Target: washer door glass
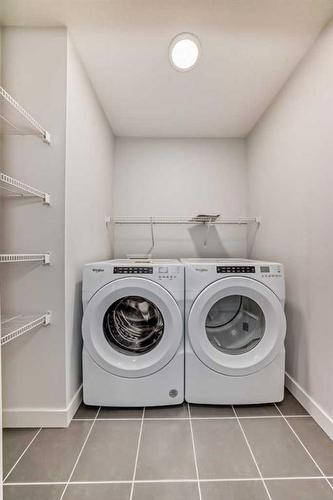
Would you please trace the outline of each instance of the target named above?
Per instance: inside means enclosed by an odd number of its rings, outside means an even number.
[[[262,340],[265,330],[265,317],[263,312],[259,305],[252,299],[248,297],[240,295],[232,295],[221,298],[210,309],[207,316],[205,325],[207,337],[212,345],[220,351],[227,354],[236,355],[245,353],[253,349]]]
[[[164,324],[163,317],[157,306],[147,299],[140,296],[126,296],[113,303],[107,310],[104,316],[103,327],[105,337],[112,347],[121,352],[128,355],[138,355],[146,353],[152,350],[160,341],[163,335],[164,329]]]

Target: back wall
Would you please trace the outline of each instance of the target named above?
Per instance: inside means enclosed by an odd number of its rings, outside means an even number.
[[[199,214],[220,214],[225,217],[246,216],[246,167],[243,139],[181,139],[117,138],[114,170],[113,215],[130,216],[193,216]],[[246,228],[242,226],[215,226],[210,228],[206,246],[206,227],[201,226],[182,225],[180,226],[155,226],[155,246],[152,253],[155,258],[242,256],[246,256]],[[115,257],[126,257],[135,254],[146,254],[152,246],[150,226],[116,226],[115,231]]]

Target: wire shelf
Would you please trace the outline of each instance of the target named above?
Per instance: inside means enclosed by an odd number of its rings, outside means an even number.
[[[41,138],[45,143],[50,144],[50,133],[40,125],[38,121],[33,118],[4,88],[0,86],[0,98],[2,105],[0,111],[0,117],[3,121],[3,126],[0,131],[5,134],[28,135],[36,135]]]
[[[6,318],[5,317],[1,323],[1,346],[6,344],[19,337],[27,333],[40,326],[45,326],[49,324],[51,317],[51,313],[50,312],[40,315],[17,315]]]
[[[150,225],[152,224],[157,225],[170,224],[168,225],[187,224],[208,224],[215,225],[230,224],[235,225],[260,224],[261,220],[260,217],[246,217],[226,218],[214,215],[213,216],[201,215],[196,216],[154,216],[150,217],[112,216],[107,216],[105,220],[107,224],[122,225]]]
[[[0,188],[7,192],[8,197],[29,197],[38,198],[43,201],[44,204],[50,204],[50,195],[20,181],[5,174],[0,172]]]
[[[0,254],[0,263],[7,263],[28,262],[43,262],[43,264],[50,264],[50,255],[51,254],[48,253],[44,254]]]

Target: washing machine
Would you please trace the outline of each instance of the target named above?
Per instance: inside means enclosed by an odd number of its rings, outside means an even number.
[[[239,259],[181,259],[185,266],[185,398],[188,402],[206,404],[256,404],[282,401],[284,394],[285,350],[284,345],[286,330],[286,320],[284,310],[285,286],[283,265],[279,263],[255,261]]]
[[[178,260],[109,260],[85,265],[83,275],[83,320],[82,324],[83,344],[83,400],[88,405],[119,406],[154,406],[180,404],[184,399],[184,267]]]

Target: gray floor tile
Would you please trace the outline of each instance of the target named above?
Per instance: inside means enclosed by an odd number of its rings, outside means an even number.
[[[77,458],[90,427],[91,423],[82,421],[73,421],[69,427],[65,429],[43,429],[39,434],[8,478],[7,482],[50,482],[67,481]]]
[[[261,405],[240,405],[234,406],[235,411],[238,417],[245,417],[268,416],[278,416],[280,415],[275,405],[271,404],[265,404]]]
[[[222,482],[201,482],[201,488],[202,500],[270,500],[263,485],[262,481],[224,481]]]
[[[288,421],[319,466],[323,471],[325,475],[332,476],[333,474],[333,442],[312,418],[298,418],[297,417],[288,419]]]
[[[192,479],[196,478],[192,441],[189,420],[153,420],[144,422],[136,474],[136,479],[156,479]]]
[[[66,490],[63,500],[129,500],[131,488],[131,484],[70,484]]]
[[[258,472],[238,423],[236,419],[232,420],[194,420],[192,421],[197,459],[200,479],[244,478],[249,478],[258,477]]]
[[[303,408],[303,407],[294,397],[286,388],[283,402],[277,403],[277,405],[283,415],[304,415],[309,413]]]
[[[273,500],[333,500],[333,491],[324,479],[305,479],[301,480],[278,480],[266,481],[266,484]]]
[[[188,418],[188,411],[187,404],[180,404],[182,405],[170,406],[154,407],[145,409],[145,418]]]
[[[82,402],[76,413],[74,416],[74,419],[94,419],[96,416],[99,407],[95,406],[88,406],[83,403]]]
[[[231,406],[215,405],[207,405],[191,404],[190,407],[191,417],[195,418],[206,417],[234,417],[234,413]]]
[[[263,419],[243,419],[241,423],[257,462],[264,477],[286,477],[309,476],[315,476],[319,474],[318,470],[287,424],[283,419],[261,418]]]
[[[131,480],[133,475],[135,459],[141,422],[139,421],[96,421],[73,475],[72,481],[98,481],[121,480]]]
[[[12,485],[4,486],[4,500],[59,500],[60,497],[66,485],[18,485],[16,486]]]
[[[5,477],[16,462],[20,456],[29,444],[38,431],[38,429],[28,428],[15,428],[11,429],[3,429],[3,476]]]
[[[131,419],[133,418],[138,419],[142,418],[143,408],[132,408],[112,407],[102,407],[99,413],[98,418],[99,419]]]
[[[136,483],[134,487],[133,500],[199,500],[198,483],[180,483]]]

